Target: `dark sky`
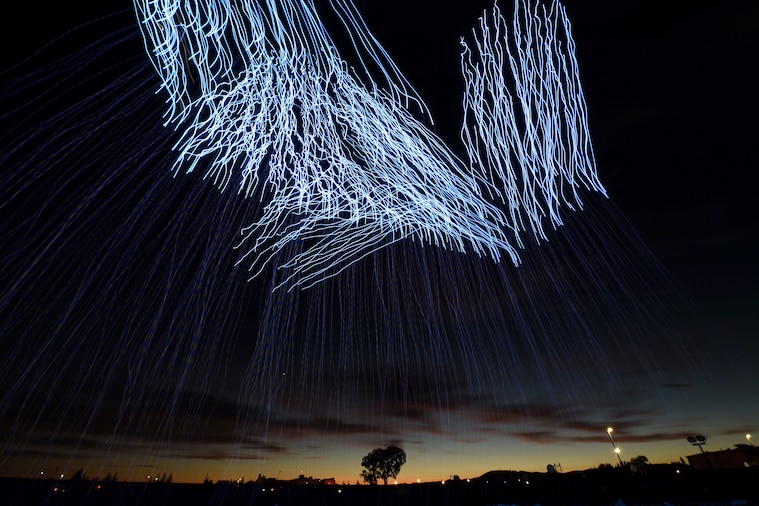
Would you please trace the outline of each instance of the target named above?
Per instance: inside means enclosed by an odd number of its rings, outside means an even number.
[[[665,262],[694,253],[705,256],[746,253],[721,264],[741,270],[756,255],[756,235],[749,173],[757,161],[749,147],[756,132],[754,121],[758,102],[752,98],[758,76],[751,63],[751,53],[756,47],[757,5],[752,2],[692,2],[688,1],[586,2],[565,2],[573,25],[583,83],[589,105],[591,127],[599,168],[610,194],[661,259]],[[369,14],[385,21],[377,30],[405,71],[420,85],[420,91],[441,114],[456,98],[450,87],[440,86],[440,81],[453,82],[458,69],[443,56],[442,47],[455,52],[459,40],[451,40],[450,33],[465,34],[472,20],[489,2],[466,2],[467,8],[456,6],[435,8],[436,2],[417,2],[401,16],[403,1],[369,5]],[[755,289],[756,278],[723,272],[744,295]],[[689,287],[706,297],[710,286],[700,286],[691,278]],[[450,112],[455,126],[458,112]],[[719,247],[724,241],[736,247]]]
[[[1,231],[15,249],[30,238],[43,244],[56,230],[74,230],[76,239],[85,238],[87,251],[51,240],[51,249],[69,255],[47,259],[44,269],[28,257],[9,250],[11,261],[1,272],[9,292],[3,298],[2,349],[12,367],[2,377],[5,388],[36,354],[21,344],[27,327],[41,346],[58,345],[50,336],[57,323],[90,315],[85,309],[68,310],[64,297],[84,292],[71,287],[92,272],[92,295],[83,296],[80,306],[97,307],[91,321],[113,320],[102,325],[87,324],[87,338],[78,341],[70,357],[30,367],[67,367],[63,381],[86,378],[60,402],[38,399],[61,391],[41,378],[28,389],[28,399],[46,405],[39,420],[15,400],[3,414],[3,457],[22,463],[13,472],[69,472],[87,466],[91,474],[119,470],[124,478],[165,470],[188,482],[200,480],[207,471],[216,478],[254,477],[257,473],[288,478],[302,472],[354,481],[361,456],[375,445],[398,441],[410,456],[402,481],[445,479],[449,475],[474,476],[495,468],[542,470],[546,463],[560,461],[566,471],[611,460],[605,426],[612,423],[624,448],[655,461],[675,460],[691,451],[684,439],[691,431],[705,431],[716,448],[743,442],[743,432],[757,430],[757,374],[752,365],[759,351],[759,227],[756,225],[754,171],[759,167],[755,149],[759,100],[755,54],[759,48],[759,5],[752,1],[568,1],[600,178],[629,224],[618,221],[609,226],[609,243],[617,234],[642,240],[695,305],[682,312],[698,316],[711,331],[705,342],[694,339],[689,379],[703,374],[705,386],[694,381],[651,400],[646,390],[671,371],[633,368],[612,390],[631,404],[628,410],[595,406],[584,382],[594,380],[573,339],[557,340],[565,370],[582,371],[566,389],[576,395],[544,396],[547,389],[539,384],[538,369],[554,363],[530,363],[528,345],[516,344],[513,362],[537,383],[519,385],[519,403],[472,401],[456,381],[426,385],[420,378],[425,371],[397,372],[438,395],[406,402],[377,395],[377,406],[396,408],[400,429],[393,430],[391,413],[358,412],[355,403],[328,397],[342,379],[335,371],[322,371],[323,388],[307,399],[289,393],[287,406],[278,405],[269,429],[251,422],[251,431],[242,436],[235,429],[252,341],[201,334],[199,346],[212,370],[205,391],[185,394],[175,405],[181,443],[146,436],[150,422],[161,432],[166,411],[156,404],[202,378],[186,378],[167,350],[192,345],[190,337],[164,344],[132,340],[124,344],[112,336],[123,321],[149,327],[150,315],[136,315],[130,301],[139,300],[144,272],[152,272],[151,241],[139,237],[170,229],[168,236],[201,232],[236,209],[218,210],[218,216],[198,218],[178,228],[148,221],[149,214],[128,216],[128,210],[150,189],[150,182],[134,183],[118,206],[125,211],[90,215],[84,221],[71,202],[32,210],[65,176],[52,175],[57,167],[72,167],[79,156],[94,159],[67,183],[77,198],[102,179],[90,174],[107,162],[137,164],[147,156],[134,150],[135,142],[114,141],[121,130],[98,131],[114,147],[109,154],[93,158],[80,143],[51,155],[34,140],[30,151],[46,153],[42,161],[24,152],[7,156],[27,132],[45,131],[43,119],[83,98],[80,90],[3,117],[2,197],[14,207],[10,224]],[[460,117],[459,36],[467,33],[490,2],[360,1],[368,24],[427,102],[436,121],[436,132],[449,142],[456,142]],[[3,19],[15,28],[2,30],[8,68],[69,29],[110,13],[122,13],[79,30],[55,43],[39,59],[1,75],[3,110],[10,111],[40,93],[39,87],[14,84],[39,82],[33,72],[47,63],[122,27],[131,38],[94,64],[117,69],[81,87],[90,93],[115,75],[146,65],[127,1],[77,5],[14,3]],[[264,323],[246,307],[258,304],[260,285],[215,279],[207,292],[227,296],[206,308],[189,295],[167,297],[168,306],[186,304],[176,332],[193,334],[200,306],[210,313],[231,312],[208,327],[255,333]],[[164,355],[138,393],[123,393],[132,370],[113,378],[98,369],[117,353]],[[79,266],[77,253],[92,259],[110,241],[122,248],[130,234],[141,241],[133,266],[110,274]],[[107,433],[118,404],[128,397],[138,412],[122,434]],[[142,82],[126,105],[141,102],[161,106],[150,94],[148,71],[126,83]],[[124,137],[161,137],[145,114]],[[304,315],[323,294],[325,306],[340,299],[326,289],[298,299]],[[383,368],[372,360],[353,364],[369,371],[351,376],[373,385]],[[38,174],[42,191],[16,193],[24,174]],[[622,286],[666,285],[661,279],[635,278],[637,263]],[[620,344],[623,353],[610,349],[597,356],[625,360],[625,353],[644,353]],[[175,195],[211,195],[184,183]],[[192,211],[175,203],[153,204],[153,209]],[[93,74],[84,56],[76,79]],[[159,301],[133,305],[156,313]],[[203,281],[185,280],[185,285],[203,292]],[[98,390],[98,378],[111,378],[109,389]],[[202,237],[181,246],[202,248]],[[115,102],[109,95],[88,108]],[[63,416],[72,423],[52,423],[55,416]],[[550,311],[548,306],[532,306],[533,312]],[[35,278],[35,272],[48,273],[50,280]],[[26,307],[19,317],[8,308]],[[125,281],[121,293],[112,284]]]

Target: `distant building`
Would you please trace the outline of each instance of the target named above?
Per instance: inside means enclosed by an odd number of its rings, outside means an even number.
[[[310,476],[307,477],[301,473],[296,479],[281,481],[277,478],[269,478],[259,473],[256,483],[268,486],[273,486],[285,483],[287,483],[298,486],[323,485],[337,485],[334,477],[321,479]]]
[[[759,452],[756,447],[745,444],[739,444],[731,449],[701,453],[693,455],[687,457],[689,463],[694,470],[701,471],[719,469],[731,469],[749,467],[759,467]]]

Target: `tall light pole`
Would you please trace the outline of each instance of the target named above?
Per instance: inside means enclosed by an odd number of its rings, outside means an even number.
[[[614,451],[619,461],[620,466],[624,465],[623,464],[620,454],[620,449],[617,447],[612,435],[614,429],[611,427],[607,427],[607,433],[610,440],[613,446]]]
[[[697,435],[695,436],[689,436],[686,438],[688,442],[695,446],[698,446],[701,452],[704,456],[704,460],[707,468],[711,470],[712,466],[708,458],[707,453],[703,450],[702,446],[706,444],[706,437],[702,435]]]
[[[706,444],[706,440],[705,436],[701,435],[696,435],[698,436],[690,436],[686,438],[692,445],[697,446],[698,446],[702,454],[705,453],[702,447],[702,446]]]

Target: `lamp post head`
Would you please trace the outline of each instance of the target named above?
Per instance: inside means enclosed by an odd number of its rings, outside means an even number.
[[[608,434],[611,434],[612,433],[614,429],[612,427],[608,427],[606,430]]]

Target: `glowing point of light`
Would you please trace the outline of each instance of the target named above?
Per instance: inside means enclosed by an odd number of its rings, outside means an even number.
[[[614,452],[618,454],[622,451],[618,448],[615,448],[614,451]]]
[[[607,433],[610,434],[613,432],[613,428],[612,427],[608,427],[607,429]]]

